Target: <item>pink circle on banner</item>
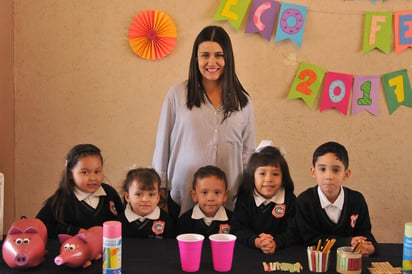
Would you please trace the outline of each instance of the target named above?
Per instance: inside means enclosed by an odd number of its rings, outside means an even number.
[[[302,13],[297,9],[291,8],[289,8],[284,11],[281,16],[280,22],[281,28],[285,33],[291,34],[295,34],[299,32],[302,29],[304,21]],[[287,24],[290,17],[294,18],[295,22],[291,25]]]

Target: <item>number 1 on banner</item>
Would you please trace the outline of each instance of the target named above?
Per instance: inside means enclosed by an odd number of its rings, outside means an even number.
[[[295,99],[300,98],[304,100],[308,106],[313,107],[314,102],[318,93],[324,77],[326,70],[322,68],[316,66],[305,62],[302,62],[299,67],[298,71],[296,75],[288,96],[289,99]]]
[[[372,98],[370,97],[371,91],[371,81],[367,81],[362,84],[361,84],[360,88],[363,93],[363,97],[359,98],[357,102],[358,102],[359,105],[371,105],[372,103]]]
[[[364,110],[376,116],[378,114],[379,108],[378,109],[379,103],[378,101],[379,95],[378,96],[381,79],[380,76],[373,75],[369,76],[361,76],[359,75],[354,77],[353,89],[352,98],[352,116]]]

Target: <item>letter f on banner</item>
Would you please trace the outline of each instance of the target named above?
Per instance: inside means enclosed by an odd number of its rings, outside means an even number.
[[[392,31],[392,12],[366,12],[364,33],[363,46],[363,52],[367,52],[375,48],[377,48],[386,53],[389,54],[390,50],[390,43]]]

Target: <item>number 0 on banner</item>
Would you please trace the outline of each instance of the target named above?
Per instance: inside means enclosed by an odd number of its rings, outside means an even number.
[[[318,93],[324,77],[326,70],[322,68],[316,66],[305,62],[301,62],[300,66],[296,75],[288,96],[288,99],[295,99],[300,98],[304,100],[306,104],[312,108]]]
[[[324,89],[320,111],[323,111],[330,108],[335,108],[340,111],[346,116],[348,109],[351,90],[352,85],[353,75],[333,72],[328,72],[326,73]]]

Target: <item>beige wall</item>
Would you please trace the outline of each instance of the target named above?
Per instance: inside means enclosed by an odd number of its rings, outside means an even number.
[[[412,1],[379,1],[375,4],[366,0],[343,1],[339,0],[285,1],[308,6],[307,22],[301,49],[289,41],[277,43],[267,41],[258,35],[245,33],[245,23],[237,32],[226,22],[216,22],[212,20],[220,1],[203,1],[183,0],[176,1],[92,0],[87,1],[21,0],[14,2],[15,36],[15,64],[16,180],[16,218],[21,215],[34,216],[43,202],[56,188],[64,163],[64,155],[74,144],[88,142],[98,145],[102,150],[105,160],[105,174],[118,191],[126,169],[133,164],[150,166],[161,103],[170,85],[186,79],[191,48],[196,34],[206,25],[219,24],[229,32],[234,46],[238,76],[253,98],[256,120],[257,140],[270,139],[287,150],[287,158],[296,186],[296,195],[315,183],[309,173],[312,152],[321,142],[335,140],[346,145],[349,151],[352,176],[346,185],[364,193],[369,205],[375,235],[380,242],[402,242],[404,222],[411,221],[412,204],[410,200],[410,155],[412,144],[410,140],[412,109],[404,107],[389,115],[383,91],[379,95],[379,113],[376,117],[366,112],[347,117],[334,110],[319,112],[320,97],[312,110],[300,100],[287,100],[288,91],[301,61],[306,61],[333,71],[361,75],[378,75],[406,68],[411,79],[412,48],[398,55],[393,51],[387,55],[376,50],[366,54],[361,52],[364,17],[365,11],[400,11],[410,9]],[[178,37],[176,47],[170,56],[158,61],[146,61],[136,56],[128,46],[128,28],[139,11],[157,9],[167,12],[177,25]],[[7,210],[13,207],[9,202]]]
[[[15,166],[14,125],[14,86],[13,63],[13,0],[0,1],[0,88],[0,172],[4,174],[5,178],[5,196],[4,229],[5,234],[14,217],[15,215],[14,200],[15,202],[14,191],[15,182],[14,178]]]

